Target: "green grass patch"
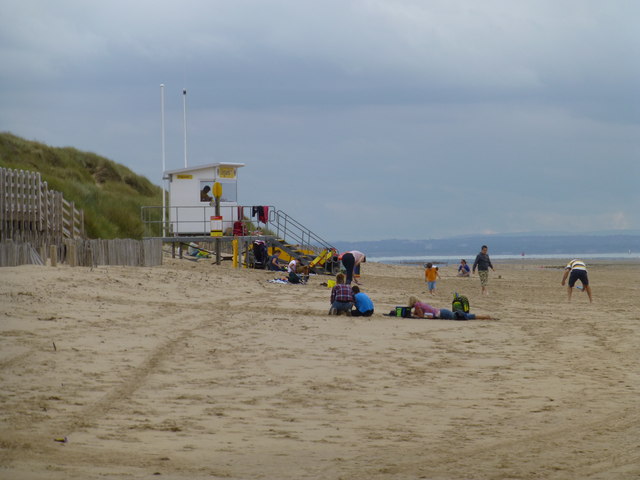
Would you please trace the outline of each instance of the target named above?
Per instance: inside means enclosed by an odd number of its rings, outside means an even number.
[[[80,151],[72,147],[57,148],[33,141],[26,140],[9,133],[0,133],[0,167],[29,171],[39,172],[43,181],[47,182],[49,189],[62,192],[65,199],[84,211],[86,233],[91,238],[142,238],[144,231],[141,216],[141,206],[162,205],[162,189],[124,166],[94,153]]]

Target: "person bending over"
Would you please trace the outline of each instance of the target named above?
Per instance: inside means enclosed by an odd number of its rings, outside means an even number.
[[[339,257],[345,269],[346,273],[346,284],[350,285],[353,280],[356,284],[360,284],[354,277],[354,273],[358,276],[360,271],[359,269],[361,263],[366,262],[366,256],[362,252],[355,250],[345,252]]]
[[[562,280],[560,285],[564,286],[568,277],[569,278],[568,285],[568,300],[571,301],[572,294],[572,290],[578,279],[581,282],[583,290],[587,292],[590,303],[592,302],[592,294],[587,272],[586,264],[582,260],[574,259],[569,262],[565,268]]]

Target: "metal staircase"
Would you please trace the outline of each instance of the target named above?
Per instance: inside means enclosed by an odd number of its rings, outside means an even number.
[[[285,252],[290,256],[301,260],[304,265],[308,265],[318,256],[325,252],[333,251],[337,253],[337,249],[328,242],[317,235],[308,228],[281,210],[273,209],[269,212],[269,221],[266,227],[274,234],[274,239],[271,240],[271,246],[278,248]],[[339,267],[339,263],[337,259],[332,257],[328,261],[312,269],[317,273],[327,273],[334,274]]]
[[[220,240],[229,241],[235,238],[240,238],[247,242],[262,240],[272,247],[280,249],[291,257],[301,260],[304,265],[309,265],[322,254],[324,260],[312,268],[312,272],[335,274],[339,268],[336,248],[302,224],[284,212],[272,206],[267,206],[268,214],[265,219],[255,220],[255,211],[257,207],[242,205],[232,207],[236,213],[224,226],[223,231],[235,230],[235,224],[240,224],[241,233],[226,233]],[[172,206],[168,207],[152,206],[143,206],[140,211],[147,238],[162,238],[165,242],[180,239],[185,242],[211,241],[209,215],[210,206]],[[167,223],[168,213],[173,208],[175,219]],[[181,234],[171,233],[165,237],[165,225],[168,232],[177,232],[188,231],[192,234]]]

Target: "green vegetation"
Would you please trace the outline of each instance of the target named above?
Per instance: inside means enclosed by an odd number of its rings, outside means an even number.
[[[71,147],[56,148],[32,141],[26,140],[8,133],[0,133],[0,167],[39,172],[43,180],[48,183],[49,189],[62,192],[65,199],[76,204],[76,208],[84,210],[86,234],[92,238],[142,238],[144,231],[141,216],[141,206],[162,205],[162,189],[144,177],[136,174],[126,167],[93,153],[79,151]]]

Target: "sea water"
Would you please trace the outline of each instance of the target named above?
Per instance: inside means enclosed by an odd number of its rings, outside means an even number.
[[[562,254],[527,254],[523,255],[507,254],[490,254],[490,258],[494,261],[502,261],[511,262],[521,260],[566,260],[567,262],[574,258],[578,258],[588,262],[588,260],[640,260],[640,252],[636,253],[584,253]],[[367,256],[367,261],[391,264],[421,264],[429,262],[437,264],[458,264],[461,259],[466,259],[470,266],[473,264],[476,254],[462,254],[460,255],[438,255],[430,256],[426,255],[414,256]]]

